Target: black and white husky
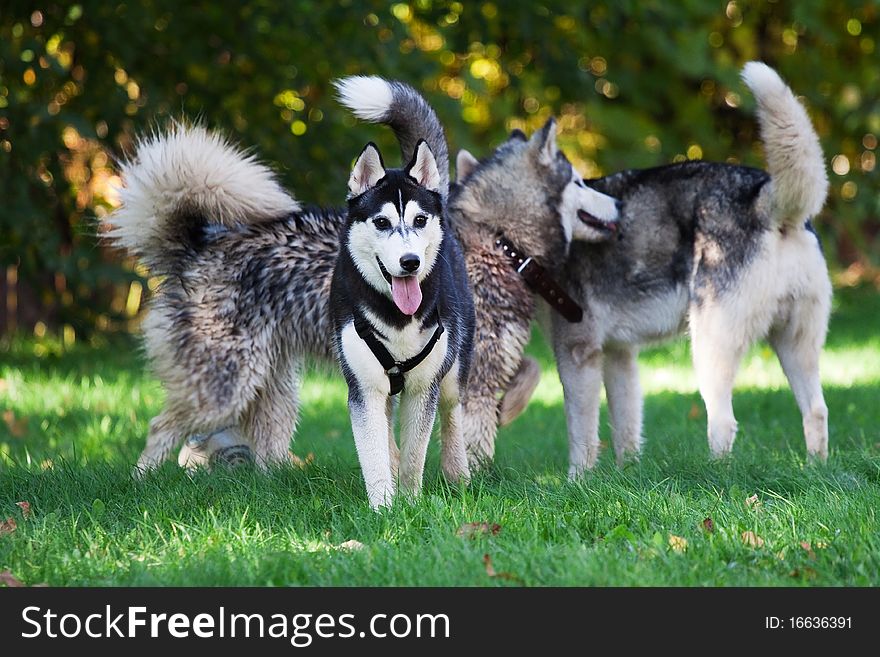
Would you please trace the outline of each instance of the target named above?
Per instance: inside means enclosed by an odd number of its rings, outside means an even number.
[[[442,176],[428,142],[419,141],[409,164],[404,169],[386,169],[377,148],[369,143],[356,162],[349,181],[348,213],[332,282],[330,302],[336,352],[349,388],[349,405],[355,442],[372,507],[389,504],[396,489],[396,448],[392,425],[392,396],[400,393],[400,427],[399,479],[401,491],[412,496],[420,492],[428,443],[439,403],[441,412],[442,470],[451,481],[468,480],[469,472],[461,426],[461,393],[467,382],[473,343],[474,311],[461,249],[454,235],[446,230],[441,190],[448,187],[448,174]]]

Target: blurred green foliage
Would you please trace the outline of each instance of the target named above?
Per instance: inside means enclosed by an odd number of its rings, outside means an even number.
[[[33,3],[6,0],[0,14],[0,266],[16,268],[20,288],[42,321],[84,331],[120,327],[137,309],[146,274],[98,244],[94,219],[112,209],[113,158],[123,157],[135,137],[171,116],[198,116],[256,150],[279,169],[286,184],[305,202],[341,204],[350,163],[367,139],[377,140],[393,162],[395,148],[388,132],[357,124],[334,100],[330,80],[351,73],[376,74],[406,80],[424,92],[446,125],[451,148],[485,154],[514,127],[532,130],[552,114],[560,118],[562,146],[585,176],[691,158],[763,164],[750,100],[737,76],[743,62],[758,58],[776,67],[806,101],[826,153],[832,184],[831,200],[817,223],[834,263],[876,272],[880,208],[875,157],[880,125],[880,16],[877,2],[803,0],[796,2],[619,0],[614,2],[454,2],[419,0],[409,3],[288,1],[235,3],[138,0]]]

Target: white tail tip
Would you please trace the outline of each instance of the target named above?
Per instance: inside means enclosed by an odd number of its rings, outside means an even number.
[[[776,219],[784,225],[799,226],[822,209],[827,195],[828,183],[821,145],[805,108],[775,70],[760,62],[749,62],[743,67],[741,75],[744,82],[752,91],[757,103],[757,116],[765,149],[767,168],[773,181],[766,189],[772,199]]]
[[[391,107],[393,100],[393,91],[391,85],[381,77],[375,76],[350,76],[334,82],[340,102],[351,110],[358,118],[371,122],[380,122],[385,118]]]
[[[760,97],[764,95],[786,89],[787,86],[775,70],[762,62],[752,61],[745,64],[741,72],[741,77],[743,81],[752,91],[756,97]]]

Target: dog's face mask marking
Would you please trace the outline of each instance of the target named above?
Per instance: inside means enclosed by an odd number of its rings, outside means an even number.
[[[456,160],[457,184],[450,200],[466,219],[483,224],[504,235],[530,254],[553,266],[564,258],[571,240],[602,241],[614,234],[618,217],[617,200],[588,187],[575,172],[570,162],[557,145],[557,123],[552,118],[529,138],[519,131],[513,131],[505,143],[498,147],[491,157],[479,163],[469,152],[461,151]]]
[[[348,246],[354,262],[364,279],[376,290],[390,297],[399,311],[406,315],[414,315],[419,309],[422,299],[421,284],[433,269],[443,237],[441,225],[442,208],[439,195],[440,176],[433,153],[425,142],[420,142],[410,163],[403,170],[385,169],[378,151],[372,143],[366,147],[354,166],[349,182],[349,215]]]
[[[617,200],[588,187],[577,173],[564,153],[559,149],[557,141],[557,123],[551,119],[531,140],[538,149],[538,165],[556,172],[568,169],[569,177],[562,190],[558,206],[559,217],[567,243],[574,239],[593,242],[603,241],[617,232],[618,208]]]
[[[618,201],[587,186],[577,172],[572,167],[572,178],[563,191],[560,207],[560,218],[567,241],[578,240],[590,242],[602,242],[619,232],[618,220],[619,216]]]

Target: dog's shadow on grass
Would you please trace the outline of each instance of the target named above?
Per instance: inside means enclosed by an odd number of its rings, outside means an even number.
[[[790,390],[737,390],[734,395],[734,408],[740,426],[732,455],[718,461],[710,459],[707,439],[705,410],[699,395],[672,392],[652,394],[645,397],[643,453],[640,462],[619,468],[615,462],[606,405],[602,405],[600,425],[601,454],[596,468],[581,480],[587,484],[606,478],[624,480],[631,487],[651,487],[661,482],[673,480],[679,489],[721,489],[733,486],[771,489],[781,493],[801,491],[804,486],[823,482],[833,487],[847,487],[880,482],[880,435],[872,420],[876,414],[877,387],[868,385],[825,386],[825,397],[829,409],[830,457],[826,464],[812,464],[807,457],[800,414]],[[487,483],[526,473],[537,481],[565,481],[567,466],[567,434],[562,404],[533,404],[513,425],[500,431],[496,459]]]

